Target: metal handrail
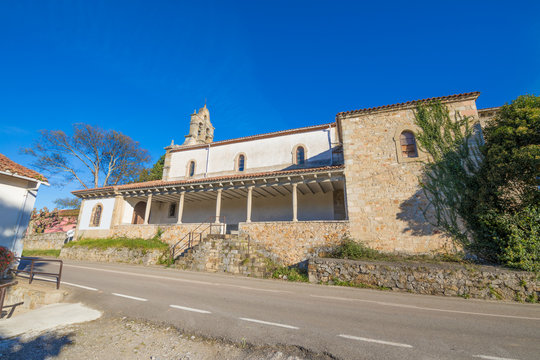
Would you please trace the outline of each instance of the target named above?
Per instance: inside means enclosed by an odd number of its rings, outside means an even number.
[[[15,257],[15,259],[19,259],[19,264],[21,260],[22,261],[26,261],[31,260],[31,265],[30,270],[24,270],[12,269],[11,271],[17,274],[21,272],[29,274],[29,284],[31,284],[34,278],[34,275],[38,274],[39,275],[43,275],[52,276],[56,278],[56,288],[59,289],[60,284],[61,280],[63,265],[63,261],[56,259],[48,259],[33,257]],[[58,273],[50,273],[38,271],[34,271],[34,265],[36,261],[43,262],[58,262],[60,265]]]
[[[206,227],[199,231],[197,234],[199,238],[199,242],[201,242],[203,233],[210,228],[210,235],[212,232],[212,226],[218,226],[222,227],[225,223],[225,216],[221,216],[217,217],[213,216],[209,217],[207,221],[201,223],[183,237],[176,243],[171,247],[171,259],[175,260],[176,251],[182,251],[195,245],[194,240],[196,231],[200,229],[204,224]],[[177,248],[180,243],[184,243],[178,250]]]
[[[2,314],[3,307],[5,296],[5,294],[8,287],[18,284],[18,281],[11,281],[11,282],[3,284],[0,285],[0,317]]]

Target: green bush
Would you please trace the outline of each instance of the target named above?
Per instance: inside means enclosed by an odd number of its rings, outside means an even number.
[[[351,239],[344,239],[338,247],[336,247],[332,253],[332,257],[338,258],[355,260],[366,259],[376,260],[378,259],[387,258],[378,251],[370,248],[366,246],[361,242],[357,242]]]
[[[278,266],[272,273],[272,278],[278,278],[285,279],[289,281],[304,282],[308,282],[308,277],[307,270],[301,269],[296,267],[292,267]]]

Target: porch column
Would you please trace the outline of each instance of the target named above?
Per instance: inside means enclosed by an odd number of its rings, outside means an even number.
[[[297,184],[292,184],[292,191],[293,209],[293,222],[297,222],[298,221],[297,214]]]
[[[145,212],[144,224],[148,224],[150,213],[151,206],[152,200],[152,193],[150,193],[147,200]]]
[[[185,192],[181,192],[178,204],[178,211],[177,224],[181,224],[182,223],[182,219],[184,203]]]
[[[221,201],[222,189],[218,189],[217,191],[216,206],[216,216],[215,223],[220,223],[220,217],[221,205]]]
[[[251,222],[252,204],[252,198],[253,186],[249,186],[251,187],[248,187],[247,204],[247,210],[246,221],[247,223]]]

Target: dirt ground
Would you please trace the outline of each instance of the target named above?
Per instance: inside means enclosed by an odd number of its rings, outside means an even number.
[[[22,336],[12,339],[0,341],[0,359],[4,360],[11,359],[38,360],[53,359],[118,359],[177,360],[222,359],[259,359],[268,360],[331,359],[325,355],[313,354],[295,347],[270,348],[266,347],[254,347],[244,343],[235,344],[213,339],[205,339],[180,332],[174,328],[152,323],[124,318],[104,317],[91,322],[69,326],[38,335],[30,336]]]

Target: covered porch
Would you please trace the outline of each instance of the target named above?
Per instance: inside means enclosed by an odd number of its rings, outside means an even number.
[[[115,191],[116,200],[112,225],[164,225],[206,223],[210,222],[227,224],[227,230],[237,230],[239,223],[279,221],[301,221],[342,220],[347,219],[344,194],[345,182],[342,169],[328,168],[324,171],[305,169],[301,172],[293,173],[288,171],[257,175],[236,176],[227,178],[201,179],[186,181],[179,184],[161,184],[149,187],[136,188],[138,184],[130,184]]]

